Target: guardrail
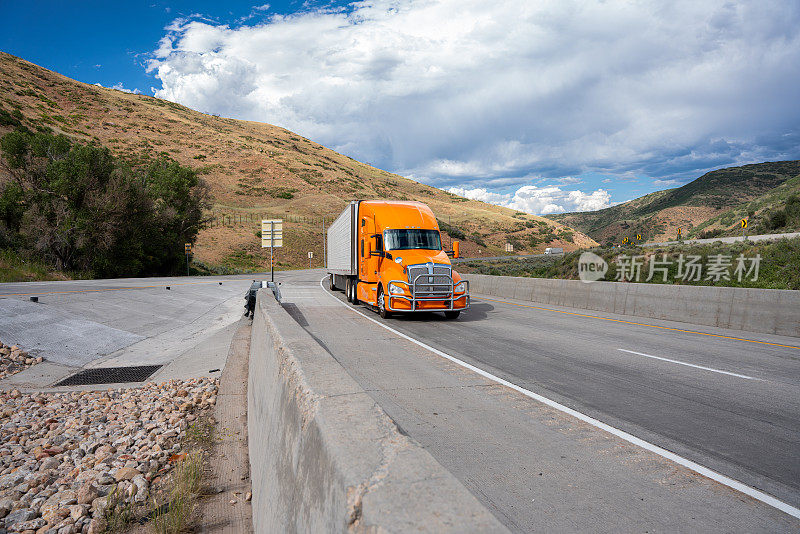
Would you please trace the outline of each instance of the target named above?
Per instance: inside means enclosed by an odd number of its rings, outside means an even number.
[[[393,422],[374,401],[350,376],[275,300],[267,290],[259,290],[252,331],[248,386],[248,424],[249,452],[253,490],[253,523],[255,532],[507,532],[504,526],[456,479],[415,442],[400,433]]]
[[[601,281],[586,283],[576,280],[547,279],[471,274],[462,274],[462,278],[468,279],[474,293],[553,305],[726,328],[779,335],[800,336],[800,291],[787,290],[608,282]]]

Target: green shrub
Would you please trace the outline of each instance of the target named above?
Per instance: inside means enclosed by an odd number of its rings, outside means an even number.
[[[90,272],[100,277],[137,276],[177,273],[184,263],[183,248],[185,243],[193,243],[203,221],[203,212],[208,206],[208,190],[195,172],[166,157],[150,160],[135,170],[103,148],[91,145],[73,144],[66,137],[17,130],[0,138],[0,151],[17,186],[6,186],[0,193],[0,223],[12,237],[12,245],[16,250],[38,258],[59,270]]]

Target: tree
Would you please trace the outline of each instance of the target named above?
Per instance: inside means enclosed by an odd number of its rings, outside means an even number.
[[[16,242],[15,246],[37,255],[58,269],[87,271],[102,277],[174,274],[182,264],[184,243],[194,241],[203,222],[203,212],[208,206],[208,190],[194,171],[167,158],[162,158],[137,171],[113,156],[108,149],[90,145],[73,144],[64,136],[16,131],[0,139],[4,167],[11,179],[0,191],[0,245]]]

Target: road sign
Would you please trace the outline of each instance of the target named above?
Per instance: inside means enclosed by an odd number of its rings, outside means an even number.
[[[309,251],[308,254],[308,258],[311,259],[313,258],[313,252]]]
[[[629,238],[627,237],[626,236],[623,240],[623,244],[627,244],[629,242]]]
[[[185,246],[185,252],[186,254],[190,254],[192,249],[192,244],[190,243],[186,243]]]
[[[275,219],[273,220],[262,220],[261,225],[261,230],[262,248],[273,248],[282,247],[282,240],[283,236],[282,229],[282,219]]]
[[[270,261],[271,281],[274,282],[274,275],[275,257],[274,248],[282,247],[282,240],[283,236],[282,229],[282,219],[273,219],[269,220],[261,220],[261,228],[262,248],[270,248]]]
[[[642,236],[641,234],[637,234],[636,237],[637,240],[640,241],[642,240]]]
[[[741,227],[742,229],[746,229],[748,226],[748,220],[746,219],[741,219],[741,223],[740,221]]]

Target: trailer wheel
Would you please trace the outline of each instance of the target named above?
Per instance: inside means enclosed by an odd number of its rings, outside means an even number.
[[[382,289],[379,285],[377,301],[378,300],[379,315],[380,313],[381,318],[386,319],[390,318],[392,314],[386,308],[386,304],[384,294]]]
[[[458,318],[460,314],[460,310],[457,310],[453,311],[445,311],[444,314],[447,319],[454,319]]]

